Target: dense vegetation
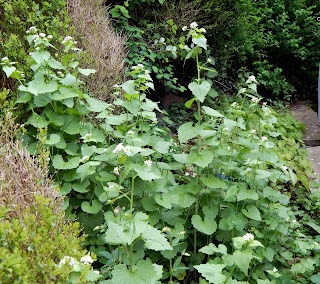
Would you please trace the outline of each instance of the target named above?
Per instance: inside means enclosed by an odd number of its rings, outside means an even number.
[[[82,34],[102,31],[101,22],[109,26],[103,31],[109,31],[102,40],[115,39],[119,42],[110,45],[110,49],[120,46],[121,39],[111,30],[111,22],[100,14],[94,29],[80,26],[81,6],[90,3],[72,0],[68,7],[73,22],[78,24],[67,33],[70,22],[65,13],[64,2],[37,4],[33,1],[21,1],[36,14],[51,13],[59,4],[64,23],[48,33],[45,17],[27,22],[26,31],[13,32],[24,50],[20,58],[13,46],[2,50],[1,66],[5,80],[0,96],[2,130],[0,134],[0,157],[10,156],[9,162],[0,159],[0,184],[2,205],[0,213],[0,279],[2,283],[26,283],[35,282],[58,283],[121,283],[144,284],[169,283],[320,283],[320,259],[319,192],[311,190],[319,185],[311,181],[312,169],[302,142],[303,126],[283,109],[278,113],[258,94],[259,90],[273,98],[294,95],[294,88],[288,74],[278,69],[282,52],[300,60],[295,72],[308,72],[310,82],[316,79],[312,64],[319,56],[315,48],[318,38],[311,35],[319,25],[312,26],[310,22],[317,13],[318,5],[301,1],[290,2],[212,1],[173,2],[136,0],[113,4],[109,11],[116,27],[127,34],[127,77],[124,83],[119,66],[124,50],[117,49],[114,65],[117,75],[104,74],[106,67],[101,61],[106,60],[97,48],[103,37],[80,38]],[[168,92],[184,96],[186,115],[169,117],[152,98],[161,98]],[[98,77],[118,81],[110,92],[110,81],[103,88],[89,82],[99,73]],[[298,30],[295,16],[299,9],[304,20],[310,19],[305,30]],[[0,2],[2,11],[15,11],[16,3]],[[64,220],[62,209],[70,220],[76,219],[82,225],[84,234],[79,237],[79,224]],[[300,42],[290,43],[296,30],[304,33]],[[85,54],[78,47],[74,37],[79,37],[81,48],[91,47]],[[276,15],[284,20],[267,25]],[[24,125],[14,127],[13,115]],[[6,13],[8,24],[15,14]],[[55,185],[45,176],[49,173],[55,181]],[[81,242],[90,250],[89,255],[81,246]],[[0,32],[9,35],[10,26]],[[266,43],[271,41],[274,49],[268,49]],[[287,38],[277,33],[278,29],[287,34]],[[10,161],[18,161],[14,171]],[[14,214],[10,202],[19,209]],[[309,46],[304,43],[310,32]],[[25,198],[18,194],[22,187]],[[28,192],[37,193],[31,199]],[[11,215],[15,222],[7,222]],[[211,16],[219,12],[220,18]],[[63,208],[58,209],[63,198]]]

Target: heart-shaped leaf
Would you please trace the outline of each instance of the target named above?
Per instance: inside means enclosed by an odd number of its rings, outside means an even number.
[[[204,81],[199,84],[195,82],[190,83],[188,86],[188,87],[196,98],[201,102],[203,102],[205,98],[209,92],[211,88],[210,82]]]
[[[85,201],[81,203],[81,208],[84,212],[92,214],[97,214],[102,208],[102,204],[98,199],[94,199],[91,205],[89,202]]]

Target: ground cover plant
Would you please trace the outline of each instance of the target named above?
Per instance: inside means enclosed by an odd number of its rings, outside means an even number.
[[[304,283],[319,282],[319,235],[317,194],[310,194],[308,180],[311,169],[305,157],[306,153],[297,142],[301,137],[301,132],[292,133],[297,123],[288,116],[284,126],[282,117],[266,104],[259,105],[261,99],[257,93],[257,79],[251,74],[230,104],[226,104],[223,111],[216,110],[212,98],[217,97],[210,74],[216,74],[210,57],[206,56],[207,42],[204,29],[194,22],[183,28],[185,57],[195,65],[197,75],[187,86],[193,97],[185,105],[195,109],[195,119],[179,126],[175,135],[165,128],[159,127],[157,115],[162,112],[156,103],[147,98],[148,90],[154,88],[149,71],[141,64],[131,67],[129,80],[116,87],[114,106],[98,100],[83,91],[79,74],[87,76],[96,71],[81,68],[74,55],[79,52],[72,37],[67,37],[61,43],[66,54],[59,61],[49,52],[50,38],[41,37],[38,30],[32,28],[27,37],[31,51],[27,62],[34,75],[29,81],[19,77],[9,58],[3,58],[0,63],[7,76],[17,76],[20,80],[18,104],[23,104],[30,114],[25,123],[24,139],[31,153],[39,153],[39,143],[49,151],[50,169],[65,196],[64,209],[71,218],[78,218],[87,236],[85,243],[98,257],[99,283]],[[304,192],[307,201],[302,205],[293,201],[292,194],[296,188]],[[283,136],[292,144],[283,144]],[[117,106],[117,115],[112,109]]]

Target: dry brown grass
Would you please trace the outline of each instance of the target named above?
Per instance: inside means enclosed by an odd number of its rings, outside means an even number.
[[[89,91],[98,98],[109,103],[112,99],[111,95],[113,85],[124,82],[125,71],[124,70],[124,61],[127,55],[124,44],[125,37],[115,32],[109,19],[105,8],[103,8],[103,0],[68,0],[67,5],[69,16],[74,27],[79,36],[78,40],[80,47],[86,52],[81,61],[82,68],[92,68],[98,71],[89,78],[83,78],[86,82]]]
[[[22,215],[26,208],[36,204],[34,195],[40,196],[41,195],[52,200],[50,202],[55,204],[54,209],[56,212],[61,211],[60,206],[62,199],[57,197],[57,192],[53,185],[52,180],[47,177],[48,170],[47,165],[40,165],[40,161],[29,155],[22,145],[20,141],[15,141],[18,127],[10,116],[6,115],[6,117],[0,117],[0,206],[8,206],[11,208],[16,208],[10,214],[16,216]]]

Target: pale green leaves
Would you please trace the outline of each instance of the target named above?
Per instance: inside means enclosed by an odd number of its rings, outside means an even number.
[[[246,209],[242,209],[242,213],[247,217],[254,220],[259,221],[261,221],[261,215],[259,211],[256,206],[252,205],[248,205],[247,204]]]
[[[207,235],[211,235],[215,232],[217,228],[217,224],[215,220],[212,219],[205,216],[203,221],[199,215],[193,215],[191,221],[193,226],[200,232]]]
[[[202,108],[207,115],[214,117],[224,117],[224,115],[223,115],[217,111],[209,107],[203,106]]]
[[[198,270],[204,278],[205,277],[210,283],[219,284],[223,284],[226,279],[226,277],[222,272],[225,266],[224,264],[202,264],[198,265],[195,265],[194,268]]]
[[[178,137],[180,142],[183,143],[187,142],[188,140],[193,138],[197,136],[202,129],[202,127],[198,125],[195,126],[194,127],[192,122],[188,122],[188,123],[183,124],[179,127],[178,132]]]
[[[102,208],[102,204],[98,199],[94,199],[91,204],[87,201],[85,201],[81,203],[81,208],[84,212],[92,214],[97,214]]]
[[[194,164],[204,168],[205,167],[207,167],[212,161],[214,156],[212,151],[208,150],[204,150],[198,153],[196,152],[192,152],[188,154],[187,160],[190,164]]]
[[[152,262],[148,259],[139,261],[132,271],[129,270],[125,264],[119,264],[115,266],[112,272],[112,284],[118,284],[122,283],[129,284],[154,284],[161,278],[162,274],[162,266],[156,264],[152,264]]]
[[[72,157],[67,160],[67,162],[65,162],[62,156],[58,154],[54,156],[52,162],[53,167],[58,170],[64,170],[73,169],[78,167],[80,163],[80,158],[78,157]]]
[[[12,66],[3,66],[2,68],[8,78],[16,71],[16,67]]]
[[[196,34],[198,35],[192,37],[192,42],[198,46],[206,50],[207,48],[207,40],[204,35],[200,34]]]
[[[211,87],[210,83],[206,81],[202,81],[200,84],[193,82],[188,85],[188,87],[191,91],[194,96],[201,102],[204,102],[205,97],[206,97],[209,92],[211,88]]]
[[[204,247],[199,250],[201,252],[209,255],[213,255],[213,254],[217,253],[225,255],[227,254],[227,247],[225,245],[221,244],[219,244],[217,248],[214,244],[210,243],[210,244]]]

